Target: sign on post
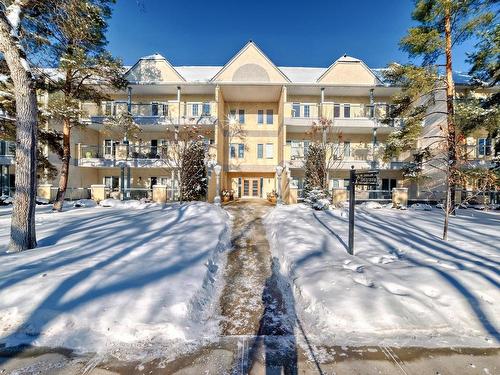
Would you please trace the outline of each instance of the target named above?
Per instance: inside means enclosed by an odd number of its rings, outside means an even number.
[[[349,254],[353,255],[354,251],[354,224],[355,202],[355,191],[356,185],[362,185],[366,186],[378,184],[378,177],[379,173],[378,171],[374,171],[356,172],[353,165],[350,170],[349,189],[349,229],[348,250]]]

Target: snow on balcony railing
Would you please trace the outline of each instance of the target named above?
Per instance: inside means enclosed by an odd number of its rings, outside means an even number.
[[[81,144],[79,150],[79,159],[98,159],[102,158],[109,159],[168,159],[168,150],[167,145],[160,145],[156,146],[146,145],[129,145],[125,144],[105,145],[100,146],[98,145],[85,145]]]

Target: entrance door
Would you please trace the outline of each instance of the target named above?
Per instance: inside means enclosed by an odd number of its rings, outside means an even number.
[[[245,178],[243,181],[243,197],[260,197],[260,179],[258,178]]]

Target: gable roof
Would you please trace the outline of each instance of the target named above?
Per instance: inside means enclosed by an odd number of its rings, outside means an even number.
[[[348,55],[345,54],[339,58],[330,65],[325,71],[317,80],[318,83],[334,69],[338,64],[345,63],[357,63],[361,65],[375,80],[378,84],[382,84],[381,80],[378,77],[363,61]]]
[[[291,82],[289,78],[277,67],[259,47],[251,40],[245,45],[245,46],[226,63],[212,78],[211,81],[217,80],[223,72],[227,70],[229,66],[230,66],[246,51],[250,48],[253,48],[281,75],[286,82]]]
[[[184,77],[175,69],[165,57],[158,53],[155,53],[155,54],[144,56],[139,59],[133,66],[129,68],[125,74],[125,78],[126,77],[145,61],[147,61],[164,62],[171,71],[176,75],[177,75],[180,81],[186,81]]]

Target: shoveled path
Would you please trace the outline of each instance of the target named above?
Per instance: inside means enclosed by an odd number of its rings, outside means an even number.
[[[307,333],[296,315],[293,294],[287,280],[281,275],[279,261],[272,257],[262,221],[263,217],[273,206],[257,199],[228,204],[225,208],[233,218],[232,245],[224,274],[226,285],[222,293],[220,304],[222,316],[221,329],[222,335],[218,342],[168,363],[161,359],[146,363],[134,362],[104,361],[97,356],[73,356],[65,351],[37,349],[7,358],[0,347],[0,374],[170,374],[187,375],[210,374],[286,374],[467,374],[500,374],[500,349],[445,348],[441,349],[374,347],[340,347],[336,346],[316,347],[308,341]]]

